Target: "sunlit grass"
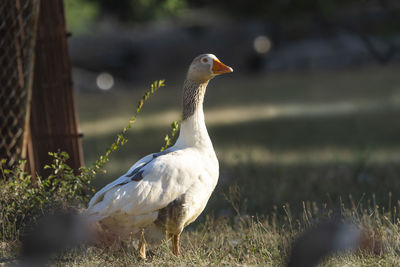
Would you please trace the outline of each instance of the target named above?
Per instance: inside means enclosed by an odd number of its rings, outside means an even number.
[[[296,150],[274,151],[269,150],[263,147],[255,146],[245,146],[243,147],[235,147],[219,148],[217,151],[219,158],[226,166],[234,166],[240,164],[244,164],[263,165],[272,164],[291,165],[296,164],[325,165],[330,163],[339,164],[353,164],[357,162],[362,154],[368,153],[367,158],[369,164],[394,164],[400,162],[400,147],[396,147],[385,149],[371,149],[367,151],[355,151],[350,149],[335,147],[326,147],[318,149],[307,149],[300,151]]]
[[[292,104],[266,104],[262,105],[258,104],[243,106],[225,106],[218,108],[211,108],[205,111],[208,126],[219,125],[225,125],[250,122],[262,120],[267,120],[287,118],[303,118],[312,117],[335,116],[351,115],[368,112],[371,113],[392,109],[397,111],[400,110],[400,99],[389,99],[392,101],[379,101],[350,102],[320,103]],[[80,124],[82,130],[86,133],[86,137],[99,136],[112,133],[126,122],[126,117],[119,114],[113,117],[91,121],[85,121]],[[173,109],[148,115],[143,115],[140,120],[136,123],[135,131],[138,131],[149,128],[164,129],[174,120],[180,118],[180,113],[177,109]]]
[[[158,247],[149,247],[150,251],[148,260],[144,261],[140,259],[135,245],[130,244],[118,251],[111,251],[94,247],[90,247],[63,254],[55,260],[56,265],[69,266],[91,266],[96,265],[119,266],[123,265],[170,266],[219,266],[223,265],[234,266],[252,265],[250,266],[283,266],[290,254],[291,244],[301,233],[314,225],[331,217],[339,215],[348,222],[352,222],[357,228],[362,230],[368,243],[361,248],[343,253],[333,254],[324,260],[322,266],[396,266],[400,264],[398,254],[400,247],[400,237],[398,215],[384,209],[376,207],[365,199],[360,202],[352,200],[349,206],[341,202],[336,203],[341,209],[334,211],[329,204],[317,203],[303,203],[302,215],[297,216],[290,213],[280,215],[273,211],[269,216],[254,216],[242,215],[240,209],[235,216],[229,217],[221,216],[217,218],[211,215],[204,219],[202,224],[193,229],[185,230],[182,235],[182,255],[176,257],[171,253],[170,242],[166,242]]]

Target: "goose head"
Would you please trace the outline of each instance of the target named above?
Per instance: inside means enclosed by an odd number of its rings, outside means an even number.
[[[232,68],[222,63],[215,55],[211,54],[203,54],[196,57],[191,64],[188,71],[187,77],[188,79],[200,82],[206,82],[216,76],[221,74],[234,72]]]

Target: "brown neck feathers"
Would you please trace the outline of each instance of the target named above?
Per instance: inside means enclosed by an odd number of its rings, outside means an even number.
[[[208,81],[202,83],[195,81],[187,79],[186,79],[184,83],[183,92],[183,112],[182,119],[183,121],[192,116],[199,107],[203,102],[204,96],[208,82]]]

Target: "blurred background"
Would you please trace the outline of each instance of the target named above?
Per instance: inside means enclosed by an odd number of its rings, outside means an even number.
[[[232,201],[242,212],[263,213],[287,203],[294,209],[301,209],[302,201],[336,204],[339,199],[360,201],[364,198],[374,199],[379,203],[388,203],[389,192],[393,193],[393,199],[400,199],[400,112],[400,2],[396,0],[367,0],[361,1],[321,0],[256,0],[252,1],[230,0],[215,1],[203,0],[118,0],[66,0],[65,5],[67,27],[69,32],[69,52],[73,68],[73,80],[86,166],[92,164],[107,148],[133,115],[140,97],[154,80],[165,79],[167,85],[146,103],[133,128],[128,131],[129,142],[112,155],[105,174],[97,177],[93,184],[98,188],[122,175],[135,162],[143,156],[160,149],[172,121],[180,119],[182,85],[188,67],[194,57],[202,53],[214,53],[222,62],[234,68],[234,73],[213,79],[208,88],[205,101],[205,110],[208,129],[220,162],[220,180],[208,206],[216,215],[232,213]]]

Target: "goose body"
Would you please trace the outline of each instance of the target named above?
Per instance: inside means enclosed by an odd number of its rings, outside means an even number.
[[[134,164],[124,175],[107,185],[95,194],[89,204],[85,214],[91,221],[98,221],[105,228],[113,232],[123,239],[128,237],[132,234],[143,233],[150,236],[153,232],[165,232],[172,237],[174,254],[179,254],[179,237],[184,228],[198,217],[204,209],[218,181],[219,171],[218,161],[206,128],[203,110],[203,100],[207,85],[210,79],[219,74],[232,72],[231,68],[223,64],[213,54],[204,54],[195,58],[191,64],[183,87],[183,107],[182,120],[179,137],[173,146],[161,152],[151,154],[144,157]],[[140,253],[142,258],[146,258],[144,238],[142,234]]]

